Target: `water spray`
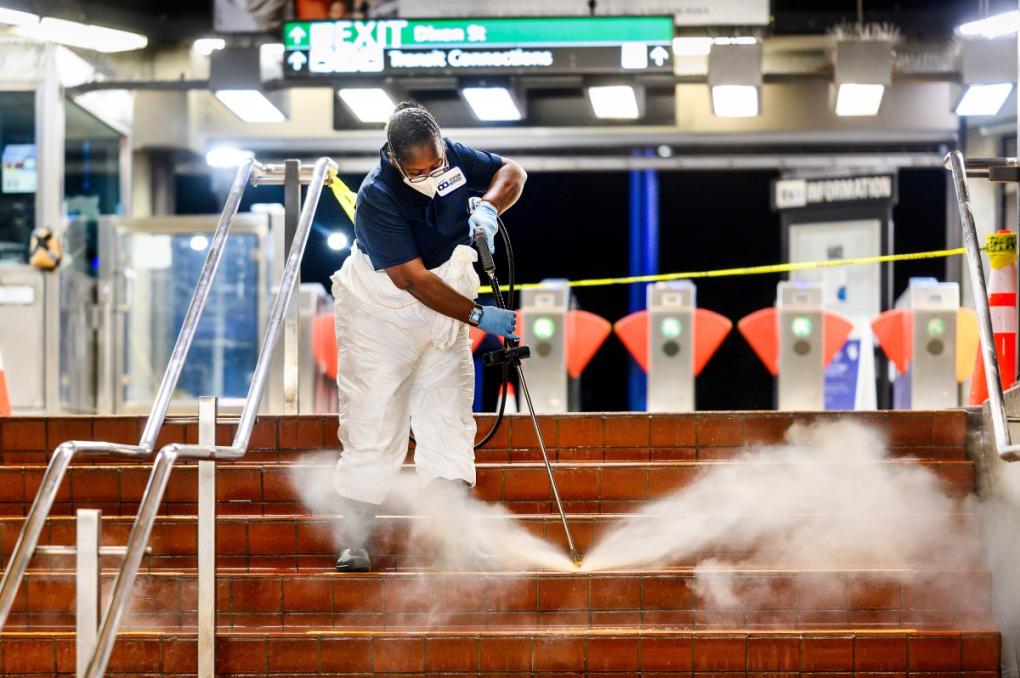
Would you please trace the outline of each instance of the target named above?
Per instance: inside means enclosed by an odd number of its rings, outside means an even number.
[[[552,468],[527,385],[522,364],[523,360],[530,357],[530,348],[506,337],[502,348],[484,354],[483,359],[485,366],[499,366],[516,370],[519,384],[536,436],[548,476],[553,497],[555,501],[566,537],[570,557],[578,568],[581,564],[581,556],[574,544]],[[473,235],[475,247],[478,251],[483,270],[488,278],[496,306],[506,310],[506,304],[497,278],[495,263],[488,247],[484,231],[477,228]],[[500,221],[500,233],[509,253],[510,249],[509,237]],[[479,199],[473,197],[468,204],[472,210],[478,205]]]

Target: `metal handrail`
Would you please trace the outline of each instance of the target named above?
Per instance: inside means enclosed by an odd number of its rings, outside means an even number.
[[[975,169],[969,170],[961,151],[951,151],[945,160],[951,167],[960,215],[962,232],[977,312],[981,350],[987,387],[990,414],[996,450],[999,456],[1006,461],[1020,461],[1020,445],[1012,443],[1005,409],[987,290],[981,254],[971,202],[967,176],[989,176],[990,168],[994,167],[1016,165],[1016,159],[977,159]]]
[[[13,605],[16,594],[29,562],[36,550],[41,532],[68,467],[76,454],[119,454],[134,457],[144,457],[152,452],[166,415],[194,337],[224,251],[231,224],[238,210],[243,193],[252,171],[254,160],[249,159],[239,166],[215,231],[194,292],[140,439],[137,445],[103,442],[81,441],[62,442],[54,451],[32,505],[26,515],[25,522],[0,583],[0,630],[4,627]]]
[[[966,160],[963,169],[967,177],[982,178],[989,178],[994,174],[995,170],[1012,169],[1017,169],[1020,165],[1018,158],[1012,157],[998,157],[994,158],[971,158]],[[953,170],[953,166],[952,155],[960,151],[955,151],[948,154],[944,160],[943,167],[948,170]]]
[[[253,186],[284,185],[286,180],[286,164],[270,164],[256,163],[255,172],[252,177],[251,182]],[[301,184],[310,184],[316,167],[312,166],[302,165],[299,170],[298,176]],[[328,183],[329,178],[328,175],[319,183]]]
[[[281,326],[299,277],[301,263],[311,228],[311,224],[329,169],[336,169],[336,164],[324,156],[315,163],[279,290],[273,304],[265,336],[234,440],[230,446],[170,444],[163,447],[158,453],[127,543],[127,550],[116,579],[111,597],[97,636],[96,646],[85,673],[86,678],[100,678],[105,672],[136,576],[174,463],[178,457],[196,459],[239,459],[245,454],[263,394],[273,352],[279,336]]]

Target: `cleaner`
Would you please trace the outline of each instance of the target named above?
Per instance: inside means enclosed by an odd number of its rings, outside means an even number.
[[[513,205],[523,190],[527,174],[515,161],[459,144],[443,136],[435,118],[421,106],[406,102],[399,105],[386,125],[386,144],[380,149],[378,165],[364,178],[356,197],[355,241],[343,267],[332,276],[335,331],[339,348],[337,368],[339,435],[343,448],[331,480],[342,501],[343,541],[335,568],[340,572],[367,571],[372,567],[367,548],[378,508],[394,484],[406,457],[408,435],[412,428],[417,440],[414,457],[417,474],[426,493],[447,491],[466,494],[475,481],[474,455],[475,425],[471,412],[474,390],[473,361],[466,323],[497,336],[516,337],[513,311],[474,303],[481,283],[474,265],[473,234],[480,226],[492,239],[498,231],[497,214]],[[481,194],[484,202],[469,214],[468,197]]]

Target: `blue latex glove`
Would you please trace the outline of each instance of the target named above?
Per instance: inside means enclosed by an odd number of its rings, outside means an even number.
[[[517,341],[520,338],[513,332],[516,328],[516,314],[512,311],[492,306],[484,306],[481,318],[478,325],[479,328],[487,333],[504,337]]]
[[[494,243],[494,238],[498,231],[497,211],[490,203],[482,201],[471,214],[469,218],[469,234],[473,242],[475,232],[480,229],[484,232],[487,245],[490,253],[494,253],[495,248]]]

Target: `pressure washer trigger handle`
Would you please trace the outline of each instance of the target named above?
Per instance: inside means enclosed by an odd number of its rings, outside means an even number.
[[[479,254],[480,261],[484,272],[490,276],[494,274],[496,268],[492,254],[489,250],[484,231],[478,228],[473,234],[474,244]]]
[[[473,238],[475,246],[478,251],[481,264],[484,272],[491,277],[495,272],[495,264],[491,253],[488,248],[484,233],[481,229],[477,229],[473,234]],[[482,201],[480,197],[473,196],[468,199],[468,211],[470,215],[479,205]]]

